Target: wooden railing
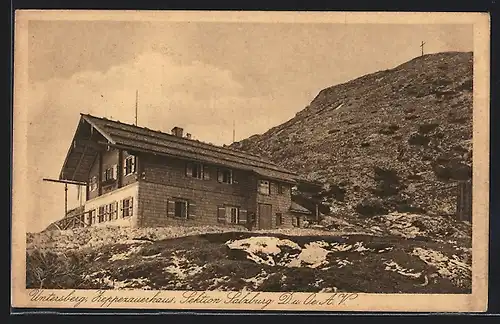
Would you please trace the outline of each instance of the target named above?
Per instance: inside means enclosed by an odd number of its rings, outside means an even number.
[[[88,226],[85,222],[85,215],[90,213],[90,211],[80,213],[66,217],[55,222],[51,225],[53,226],[59,230],[67,230],[67,229],[83,227]]]

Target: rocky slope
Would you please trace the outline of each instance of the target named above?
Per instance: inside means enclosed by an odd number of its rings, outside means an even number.
[[[394,210],[444,215],[452,214],[455,210],[456,186],[458,181],[471,179],[472,147],[472,104],[473,54],[469,52],[446,52],[419,57],[394,68],[363,76],[354,80],[322,90],[310,104],[290,120],[266,132],[232,144],[233,148],[263,155],[282,166],[298,172],[310,180],[317,180],[326,184],[324,190],[318,194],[336,215],[363,215],[384,214]]]

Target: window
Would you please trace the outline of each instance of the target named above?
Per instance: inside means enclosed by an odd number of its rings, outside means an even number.
[[[100,206],[98,209],[98,223],[100,223],[104,222],[105,210],[105,206]]]
[[[198,179],[203,179],[203,165],[196,163],[188,162],[186,165],[186,176]]]
[[[115,202],[108,204],[107,209],[108,209],[107,219],[111,221],[111,220],[116,219],[117,219],[117,214],[116,203]]]
[[[175,217],[180,218],[187,218],[187,202],[183,201],[175,201],[174,214]]]
[[[122,207],[121,209],[122,213],[122,217],[127,217],[132,216],[133,212],[133,200],[131,197],[123,200],[122,201]]]
[[[258,184],[258,192],[262,194],[269,195],[270,193],[270,185],[269,181],[265,180],[260,180]]]
[[[285,185],[280,183],[277,184],[278,190],[278,194],[284,194],[285,192]]]
[[[239,224],[239,209],[238,207],[226,206],[226,222],[232,224]]]
[[[218,170],[218,181],[222,183],[225,183],[232,184],[233,182],[232,170],[226,169],[220,169],[222,170]]]
[[[247,224],[248,211],[235,206],[218,206],[217,211],[217,220],[219,223],[234,224]]]
[[[113,166],[106,168],[103,174],[103,182],[108,182],[113,180],[117,178],[116,173],[117,168],[116,165],[113,165]]]
[[[173,200],[168,202],[167,211],[168,217],[187,219],[188,215],[188,202],[184,200]]]
[[[279,226],[283,225],[283,217],[282,213],[276,213],[276,225]]]
[[[98,177],[94,176],[90,178],[89,185],[89,189],[91,192],[97,190],[98,187],[97,182],[97,178]]]
[[[136,169],[135,164],[135,157],[133,156],[129,156],[125,158],[124,165],[124,175],[126,176],[130,174],[135,173]]]
[[[196,212],[196,206],[195,202],[180,198],[174,198],[167,202],[167,216],[172,218],[183,219],[197,219]]]
[[[113,179],[112,174],[112,170],[113,169],[109,168],[105,170],[104,179],[105,181],[109,181],[109,180]]]

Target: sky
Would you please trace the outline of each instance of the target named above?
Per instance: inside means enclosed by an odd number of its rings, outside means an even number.
[[[420,42],[425,41],[425,53],[473,50],[473,31],[471,25],[410,25],[298,23],[178,22],[31,20],[28,26],[29,89],[27,106],[29,123],[27,138],[28,152],[28,176],[33,182],[29,193],[33,198],[28,209],[32,218],[28,223],[27,232],[39,231],[64,215],[64,189],[62,184],[43,182],[42,177],[57,179],[82,112],[130,123],[135,119],[136,90],[138,92],[138,125],[167,132],[174,126],[181,126],[196,139],[220,145],[232,143],[233,121],[236,141],[261,133],[288,120],[307,106],[322,89],[377,71],[394,67],[420,55]],[[69,187],[69,208],[77,207],[76,188]]]

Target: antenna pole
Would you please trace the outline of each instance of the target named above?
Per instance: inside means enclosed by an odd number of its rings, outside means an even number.
[[[138,113],[138,90],[136,90],[136,95],[135,110],[135,124],[137,127],[138,121],[137,123]]]
[[[65,183],[65,189],[64,187],[65,193],[65,212],[64,217],[67,217],[68,209],[68,185],[69,184]]]
[[[232,141],[234,144],[235,140],[235,121],[233,118],[233,132],[232,136],[233,135]]]

